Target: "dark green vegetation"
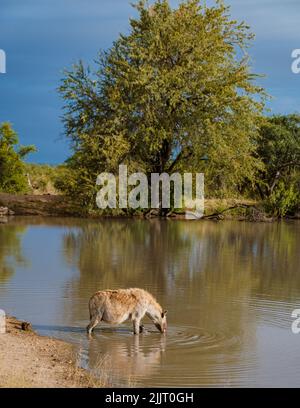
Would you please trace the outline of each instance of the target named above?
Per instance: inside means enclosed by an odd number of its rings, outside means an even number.
[[[258,148],[257,152],[259,159],[263,162],[263,167],[257,176],[256,186],[261,199],[265,201],[267,210],[277,216],[283,216],[293,213],[299,209],[300,197],[300,115],[290,115],[286,116],[275,116],[266,120],[261,128]]]
[[[18,146],[19,141],[17,135],[14,131],[9,123],[2,123],[0,126],[0,192],[16,193],[24,191],[27,187],[28,184],[26,175],[25,166],[23,160],[28,153],[35,151],[35,146]]]
[[[264,112],[265,91],[254,83],[258,76],[252,73],[249,58],[246,51],[253,38],[246,24],[231,20],[228,8],[219,0],[214,7],[207,7],[197,0],[185,0],[175,9],[171,8],[167,0],[160,0],[149,7],[147,1],[139,1],[135,6],[139,15],[130,21],[130,29],[128,35],[120,35],[109,50],[99,53],[94,67],[88,67],[81,61],[65,72],[59,91],[65,103],[64,118],[65,132],[71,143],[73,153],[64,166],[57,167],[26,165],[30,185],[25,187],[24,166],[20,160],[22,171],[17,174],[23,180],[18,189],[11,189],[1,184],[2,191],[19,191],[23,189],[41,193],[64,193],[80,206],[83,214],[94,213],[99,214],[96,208],[96,177],[103,171],[117,174],[119,164],[127,164],[130,171],[141,171],[145,173],[205,172],[206,197],[212,199],[252,200],[260,203],[259,210],[278,217],[295,214],[299,209],[300,115],[265,117]],[[129,214],[123,209],[112,214]],[[0,169],[0,178],[7,171]]]

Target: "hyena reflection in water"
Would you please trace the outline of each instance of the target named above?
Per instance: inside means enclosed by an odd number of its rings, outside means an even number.
[[[134,386],[141,385],[140,380],[145,380],[155,378],[159,371],[161,366],[163,356],[167,346],[167,337],[158,335],[158,337],[154,343],[150,336],[120,336],[112,342],[109,336],[102,338],[92,337],[88,347],[88,365],[90,370],[97,376],[101,377],[113,387]]]
[[[108,290],[96,292],[91,298],[89,302],[90,322],[87,328],[87,332],[91,334],[94,328],[102,321],[111,324],[120,324],[130,319],[133,323],[133,332],[137,335],[143,331],[143,326],[141,326],[141,321],[145,315],[149,317],[156,327],[161,333],[165,333],[167,328],[167,322],[166,318],[167,312],[163,310],[154,297],[148,292],[142,289],[135,288],[131,289]]]

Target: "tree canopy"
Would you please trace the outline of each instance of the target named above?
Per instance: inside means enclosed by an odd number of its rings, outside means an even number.
[[[263,105],[264,91],[254,83],[256,76],[251,72],[249,59],[246,51],[253,38],[247,25],[231,19],[228,8],[220,0],[211,8],[196,0],[184,0],[173,10],[167,0],[155,1],[150,7],[147,1],[141,0],[135,6],[139,16],[130,20],[130,30],[128,35],[120,35],[108,51],[100,53],[96,60],[96,67],[92,69],[81,62],[66,71],[59,90],[65,102],[64,122],[66,134],[71,140],[74,153],[68,164],[76,170],[76,181],[70,182],[71,189],[88,201],[94,197],[96,176],[103,170],[115,172],[120,162],[146,172],[205,171],[207,187],[221,194],[223,190],[234,189],[246,179],[253,180],[255,173],[260,166],[260,161],[254,154]],[[208,158],[206,165],[202,160],[204,156]]]

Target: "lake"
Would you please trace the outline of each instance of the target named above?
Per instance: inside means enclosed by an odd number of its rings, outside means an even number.
[[[0,306],[9,314],[31,322],[38,333],[72,342],[78,348],[80,365],[96,372],[104,372],[114,385],[158,386],[271,387],[300,387],[300,336],[292,333],[292,310],[300,308],[300,222],[290,221],[275,223],[252,223],[233,221],[219,222],[209,221],[127,220],[114,219],[98,220],[17,217],[4,224],[0,224]],[[88,323],[88,300],[96,290],[139,287],[149,290],[168,311],[168,331],[165,336],[160,334],[146,317],[144,322],[147,332],[134,337],[130,323],[115,327],[99,325],[91,341],[86,337],[85,328]]]

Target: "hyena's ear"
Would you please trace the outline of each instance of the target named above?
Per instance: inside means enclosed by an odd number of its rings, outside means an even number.
[[[163,312],[162,313],[162,318],[166,316],[168,312],[167,310]]]

